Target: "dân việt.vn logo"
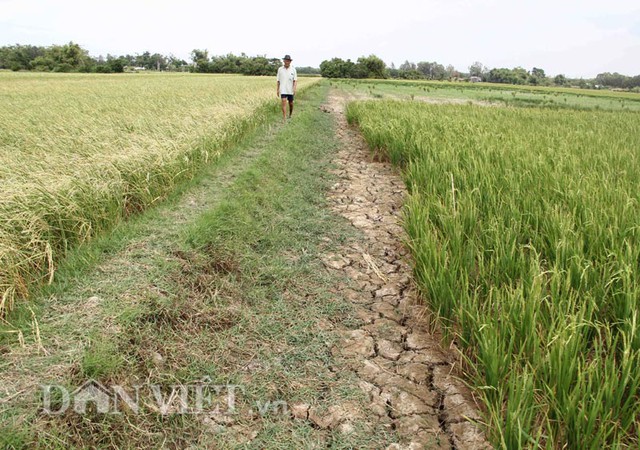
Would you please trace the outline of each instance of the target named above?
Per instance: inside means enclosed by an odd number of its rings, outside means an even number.
[[[202,381],[189,384],[162,385],[156,384],[145,384],[126,387],[119,385],[107,386],[91,378],[77,388],[72,390],[64,386],[55,384],[41,385],[42,401],[42,414],[58,415],[70,412],[81,414],[92,412],[100,414],[119,414],[124,412],[138,414],[142,411],[163,415],[186,414],[239,415],[238,398],[246,393],[243,385],[227,384],[212,384],[206,376]],[[258,400],[253,403],[246,412],[259,415],[288,413],[287,402],[280,400],[273,401],[269,400],[263,401]]]

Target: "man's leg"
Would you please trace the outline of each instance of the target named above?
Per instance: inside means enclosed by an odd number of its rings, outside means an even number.
[[[283,122],[286,121],[286,105],[287,101],[286,97],[281,99],[281,105],[283,116]]]
[[[290,101],[289,99],[289,117],[291,117],[294,107],[294,103],[292,98]]]

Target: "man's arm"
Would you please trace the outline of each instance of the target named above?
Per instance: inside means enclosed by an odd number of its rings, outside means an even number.
[[[297,70],[294,69],[294,75],[293,88],[293,92],[294,96],[296,94],[297,84]]]
[[[280,95],[280,82],[278,79],[277,84],[277,96],[279,99]]]

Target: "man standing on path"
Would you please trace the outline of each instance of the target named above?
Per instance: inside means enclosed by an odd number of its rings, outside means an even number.
[[[291,66],[291,59],[290,55],[286,55],[283,59],[284,66],[279,67],[277,74],[277,95],[281,100],[282,104],[283,122],[285,122],[287,117],[286,114],[286,103],[289,102],[289,118],[291,118],[294,104],[294,96],[296,92],[297,84],[297,73],[295,68]]]

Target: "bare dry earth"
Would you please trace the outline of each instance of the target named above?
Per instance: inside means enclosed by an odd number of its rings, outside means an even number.
[[[370,402],[366,421],[376,427],[386,427],[399,438],[401,444],[392,444],[389,449],[443,448],[452,449],[480,449],[491,448],[477,423],[481,420],[478,405],[474,402],[470,391],[456,375],[456,358],[453,352],[442,348],[437,338],[430,333],[427,319],[430,313],[420,302],[410,277],[411,271],[406,249],[403,245],[404,231],[399,223],[403,201],[406,194],[405,187],[396,170],[388,163],[372,161],[371,153],[361,136],[347,124],[344,112],[346,98],[344,93],[333,89],[324,112],[335,115],[338,138],[343,141],[336,160],[339,182],[334,185],[330,197],[332,208],[347,219],[365,235],[363,242],[345,246],[339,253],[326,255],[323,262],[328,269],[346,273],[358,290],[342,285],[338,287],[340,293],[353,302],[363,325],[356,329],[344,330],[341,345],[333,349],[334,354],[343,358],[344,366],[355,373]],[[319,425],[329,425],[345,413],[337,406],[332,417]],[[318,419],[306,412],[310,420]]]

